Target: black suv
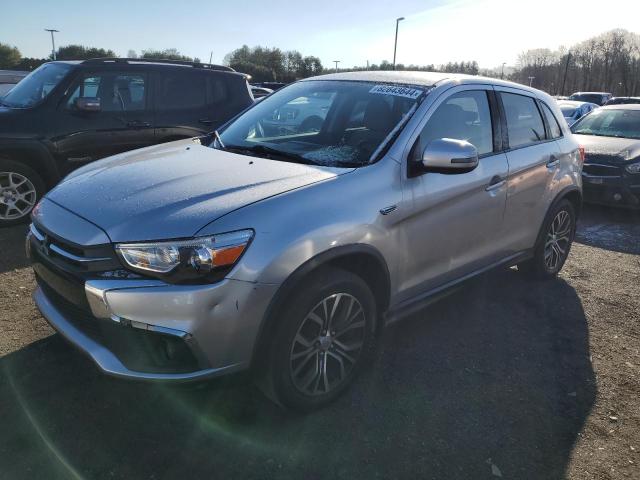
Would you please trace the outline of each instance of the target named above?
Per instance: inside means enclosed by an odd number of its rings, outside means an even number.
[[[202,135],[217,128],[254,102],[246,76],[227,67],[195,63],[132,59],[95,59],[83,61],[60,61],[46,63],[30,74],[0,100],[0,227],[24,221],[40,197],[70,171],[91,161],[126,151],[159,143]]]

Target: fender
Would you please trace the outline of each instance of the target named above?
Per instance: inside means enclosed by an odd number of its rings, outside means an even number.
[[[41,142],[37,140],[11,139],[0,139],[0,158],[5,158],[24,163],[30,166],[40,174],[47,187],[52,187],[62,178],[55,159],[47,147]]]
[[[264,314],[253,350],[251,362],[253,364],[265,354],[268,343],[268,336],[276,317],[275,313],[281,308],[285,301],[305,277],[325,265],[330,264],[340,258],[358,255],[365,255],[372,259],[383,273],[382,287],[388,294],[382,305],[385,310],[389,301],[390,277],[389,270],[385,259],[377,249],[367,244],[351,244],[333,248],[325,251],[308,260],[296,269],[281,285],[274,296]]]

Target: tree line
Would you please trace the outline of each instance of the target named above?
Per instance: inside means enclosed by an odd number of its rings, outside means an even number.
[[[504,70],[505,78],[524,84],[529,84],[555,95],[567,95],[575,91],[608,91],[615,95],[640,96],[640,35],[619,28],[591,38],[567,48],[561,47],[556,50],[541,48],[528,50],[519,55],[517,65]],[[251,75],[253,81],[277,81],[286,83],[302,78],[335,71],[394,70],[394,65],[385,59],[379,64],[338,69],[324,66],[317,56],[304,56],[296,50],[286,51],[278,48],[252,47],[245,45],[225,55],[224,63],[238,71]],[[412,65],[396,64],[395,70],[436,71],[498,77],[504,76],[502,68],[480,69],[476,61],[462,61],[443,64]],[[24,58],[16,47],[0,43],[0,69],[32,70],[52,58]],[[56,53],[57,60],[75,60],[117,56],[112,50],[78,45],[67,45],[59,48]],[[130,49],[127,56],[131,58],[162,59],[200,62],[200,59],[182,55],[175,47],[162,50],[150,49],[139,52]]]
[[[519,57],[516,70],[510,75],[510,79],[525,84],[531,84],[535,87],[556,95],[567,95],[576,91],[606,91],[618,96],[640,96],[640,35],[620,29],[616,29],[591,38],[572,46],[568,49],[562,47],[555,51],[542,48],[525,51]]]

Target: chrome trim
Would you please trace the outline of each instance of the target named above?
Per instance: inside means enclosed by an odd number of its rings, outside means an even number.
[[[83,263],[103,261],[110,261],[113,259],[106,257],[81,257],[73,254],[59,247],[53,243],[49,244],[49,249],[57,254],[73,261]]]
[[[66,339],[90,357],[104,373],[117,377],[141,380],[182,382],[214,377],[248,368],[248,363],[237,363],[218,368],[208,368],[186,373],[153,373],[133,371],[125,367],[119,359],[106,348],[90,338],[68,321],[64,317],[47,298],[41,289],[37,287],[33,295],[36,305],[51,326]]]
[[[582,175],[583,177],[592,178],[601,178],[605,179],[618,178],[622,178],[622,176],[620,175],[593,175],[586,173],[583,170]]]
[[[43,234],[37,229],[33,223],[31,223],[30,226],[30,231],[33,236],[39,241],[41,242],[44,241],[45,238]]]

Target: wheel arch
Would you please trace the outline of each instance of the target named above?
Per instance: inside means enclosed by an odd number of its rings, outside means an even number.
[[[343,269],[359,276],[371,287],[378,308],[379,318],[382,318],[382,313],[388,308],[390,299],[390,275],[385,259],[377,249],[369,245],[363,244],[353,244],[333,248],[323,252],[310,259],[297,268],[283,283],[275,294],[266,311],[260,326],[254,347],[251,362],[252,366],[259,364],[268,352],[269,341],[273,332],[278,313],[305,278],[327,266]],[[376,329],[381,331],[382,322],[378,322]]]
[[[60,180],[61,176],[54,158],[44,145],[36,144],[24,144],[17,143],[13,144],[0,144],[0,159],[12,161],[25,164],[39,174],[46,187],[51,189]]]

